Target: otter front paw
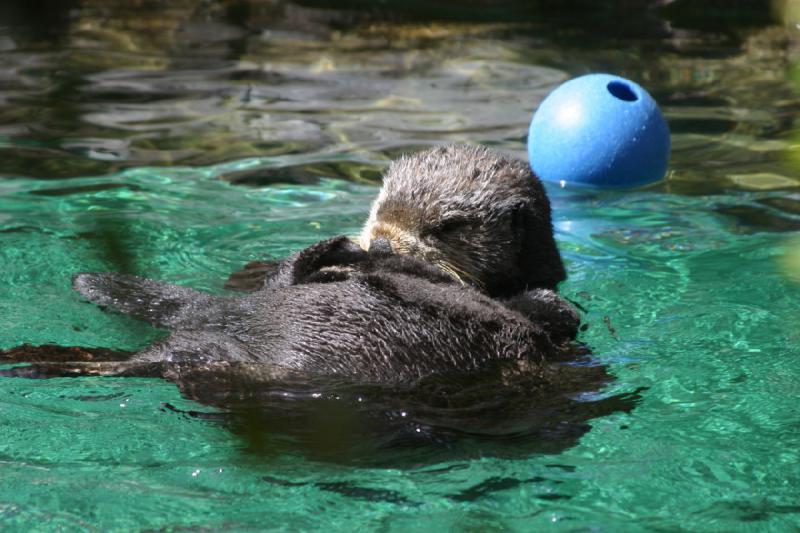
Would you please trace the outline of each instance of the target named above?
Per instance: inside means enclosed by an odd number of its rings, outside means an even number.
[[[566,300],[553,290],[547,289],[536,289],[520,293],[502,302],[509,308],[522,314],[532,322],[540,325],[549,335],[552,341],[557,344],[574,340],[577,335],[580,324],[580,317],[576,309]]]

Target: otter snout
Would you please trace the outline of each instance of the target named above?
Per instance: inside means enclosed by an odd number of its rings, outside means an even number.
[[[391,254],[393,251],[391,243],[386,237],[380,236],[371,241],[369,245],[368,252],[371,253],[376,253]]]

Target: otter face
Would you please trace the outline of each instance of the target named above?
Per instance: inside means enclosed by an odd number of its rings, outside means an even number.
[[[362,248],[412,255],[436,265],[456,279],[482,289],[492,296],[509,295],[528,288],[552,288],[566,276],[553,236],[549,203],[541,184],[524,162],[508,158],[484,147],[444,146],[403,157],[390,164],[384,176],[383,188],[372,206],[371,213],[359,239]]]

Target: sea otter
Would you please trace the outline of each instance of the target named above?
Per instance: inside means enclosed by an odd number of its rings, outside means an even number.
[[[127,368],[148,368],[153,364],[202,364],[229,363],[264,364],[293,372],[336,376],[360,382],[383,383],[409,382],[439,373],[477,371],[505,361],[537,365],[557,355],[558,348],[575,337],[579,320],[573,308],[556,294],[554,286],[566,276],[552,233],[550,206],[542,186],[525,164],[481,147],[447,146],[404,157],[390,165],[382,191],[375,202],[359,245],[343,236],[322,241],[277,264],[270,275],[262,276],[258,290],[244,296],[214,296],[187,288],[133,276],[89,273],[76,275],[73,286],[88,300],[173,331],[169,337],[130,357]]]
[[[521,451],[556,451],[572,444],[589,428],[588,419],[634,408],[639,394],[621,394],[586,402],[580,394],[597,390],[612,379],[605,365],[592,363],[585,348],[573,343],[580,322],[575,310],[554,291],[566,274],[552,234],[549,203],[543,189],[526,165],[485,148],[448,146],[405,157],[389,165],[384,184],[358,242],[342,236],[324,240],[281,261],[253,263],[230,279],[229,286],[250,293],[221,297],[144,278],[115,274],[79,274],[73,285],[88,300],[172,331],[171,335],[136,354],[106,349],[25,345],[0,353],[0,363],[26,362],[31,364],[0,369],[0,376],[34,377],[101,375],[161,377],[175,383],[185,397],[222,409],[222,413],[187,412],[192,416],[220,419],[245,439],[248,449],[264,454],[299,447],[320,459],[397,462],[410,443],[446,444],[451,457],[458,435],[490,440],[497,445],[525,443]],[[480,444],[473,453],[483,456],[494,453]],[[410,457],[416,465],[421,457],[414,451]]]

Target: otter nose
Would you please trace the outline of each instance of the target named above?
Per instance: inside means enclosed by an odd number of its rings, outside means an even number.
[[[384,237],[379,237],[372,240],[370,244],[368,252],[371,253],[379,253],[390,254],[393,252],[390,241]]]

